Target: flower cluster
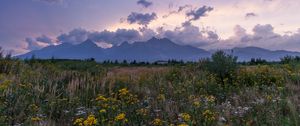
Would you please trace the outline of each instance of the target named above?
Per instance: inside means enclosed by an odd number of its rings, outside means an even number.
[[[163,121],[161,119],[157,118],[153,120],[152,123],[153,125],[158,126],[162,126],[163,125]]]
[[[92,126],[97,124],[97,120],[94,115],[89,115],[84,121],[84,118],[80,118],[76,119],[73,123],[73,125],[80,126]]]
[[[183,119],[183,120],[187,122],[191,120],[191,116],[187,113],[182,113],[178,115],[180,116],[179,117]]]
[[[205,110],[202,115],[204,116],[205,120],[209,121],[213,121],[217,118],[215,118],[216,114],[210,110]]]
[[[126,121],[126,114],[125,113],[121,113],[117,115],[114,120],[117,121]]]

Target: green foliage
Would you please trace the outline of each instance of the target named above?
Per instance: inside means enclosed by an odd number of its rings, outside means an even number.
[[[236,70],[238,66],[237,65],[237,57],[235,57],[231,55],[229,55],[222,51],[218,51],[214,53],[211,58],[211,61],[207,61],[205,65],[205,68],[212,73],[216,75],[220,83],[221,83],[224,87],[226,83],[232,84],[233,82],[234,77]]]
[[[98,126],[105,125],[181,125],[179,124],[208,126],[221,125],[298,125],[300,119],[298,115],[300,108],[296,105],[299,104],[298,97],[300,91],[299,84],[300,67],[288,64],[269,65],[257,66],[237,66],[236,58],[222,52],[218,52],[212,56],[212,60],[203,62],[204,65],[200,65],[201,69],[193,63],[187,64],[182,63],[170,65],[145,65],[139,67],[135,65],[121,66],[126,63],[112,65],[98,63],[91,59],[83,61],[77,60],[55,60],[57,59],[43,60],[33,59],[24,61],[4,58],[0,60],[0,125],[94,125]]]
[[[286,56],[282,58],[281,59],[281,63],[286,64],[291,63],[295,63],[296,61],[296,63],[299,62],[300,62],[300,57],[298,56]]]
[[[240,69],[239,70],[236,79],[237,77],[236,83],[237,85],[250,86],[273,86],[271,85],[278,86],[283,86],[286,81],[282,73],[283,72],[278,69],[274,69],[276,68],[268,66],[264,65],[266,66],[258,66],[248,67],[244,67]]]

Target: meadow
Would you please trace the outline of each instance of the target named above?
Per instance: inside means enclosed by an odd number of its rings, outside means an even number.
[[[204,59],[194,63],[170,62],[166,64],[132,63],[115,63],[111,62],[99,63],[92,60],[58,60],[54,59],[44,60],[34,59],[20,60],[5,56],[0,56],[0,125],[31,126],[145,126],[262,126],[296,126],[300,124],[300,63],[297,58],[287,57],[280,62],[268,63],[261,60],[254,60],[250,62],[238,63],[235,57],[221,53],[216,53],[209,59]]]

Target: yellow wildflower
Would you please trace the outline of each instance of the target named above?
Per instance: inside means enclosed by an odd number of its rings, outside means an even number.
[[[75,120],[73,124],[74,125],[83,126],[83,120],[85,119],[81,118],[79,118]]]
[[[115,117],[115,121],[120,121],[125,120],[126,114],[125,113],[121,113],[119,114]]]
[[[97,124],[97,120],[94,115],[89,115],[87,119],[83,122],[85,126],[91,126]]]
[[[149,112],[148,109],[142,108],[138,110],[137,109],[137,113],[141,115],[146,116],[148,113]]]
[[[188,113],[181,113],[179,116],[185,121],[190,121],[191,117]]]
[[[11,81],[9,80],[5,80],[4,82],[0,84],[0,90],[5,90],[11,85]]]
[[[38,117],[33,117],[32,116],[31,121],[35,122],[42,121],[42,119]]]
[[[215,119],[215,113],[209,110],[205,110],[202,115],[203,115],[206,120],[209,121],[214,121]]]
[[[38,111],[38,107],[39,108],[36,104],[31,104],[30,107],[33,111]]]
[[[182,123],[184,124],[180,124],[177,126],[189,126],[189,125]]]
[[[272,96],[270,95],[268,95],[267,98],[268,101],[271,101],[272,100]]]
[[[193,100],[197,97],[194,95],[190,95],[188,99],[192,101]]]
[[[123,96],[128,94],[129,92],[127,88],[124,88],[119,90],[119,95]]]
[[[109,106],[109,105],[105,103],[106,104],[101,104],[100,106],[104,108],[108,108]]]
[[[201,103],[198,101],[194,101],[193,104],[195,107],[200,107]]]
[[[104,101],[104,102],[108,101],[108,99],[101,95],[97,97],[96,100],[97,101]]]
[[[106,110],[104,109],[99,110],[100,113],[106,113]]]
[[[155,119],[154,119],[152,123],[154,124],[152,125],[158,126],[162,126],[163,124],[162,120],[157,118]]]
[[[215,100],[216,100],[214,96],[210,95],[211,96],[207,96],[206,99],[207,101],[211,103],[215,102]]]
[[[157,97],[158,100],[165,101],[165,99],[166,99],[164,94],[159,94]]]

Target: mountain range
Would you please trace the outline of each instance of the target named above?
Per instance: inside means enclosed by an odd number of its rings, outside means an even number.
[[[180,45],[176,44],[167,38],[159,39],[153,37],[149,40],[145,42],[137,42],[130,44],[128,42],[124,42],[120,45],[105,49],[97,46],[94,42],[88,39],[80,44],[73,45],[69,43],[63,43],[59,45],[53,45],[43,48],[39,50],[35,50],[22,55],[17,56],[17,58],[25,59],[34,56],[37,58],[44,59],[56,58],[57,59],[84,59],[93,58],[97,61],[112,60],[123,60],[134,61],[132,60],[141,61],[153,61],[174,59],[178,60],[191,61],[196,61],[202,58],[206,58],[210,57],[213,52],[187,45]],[[293,52],[281,50],[273,51],[261,48],[255,47],[245,47],[243,48],[234,48],[230,50],[223,50],[226,52],[235,56],[238,56],[238,61],[248,61],[252,58],[258,58],[265,59],[269,61],[277,61],[281,58],[288,55],[293,56],[299,55],[300,57],[300,52]]]

